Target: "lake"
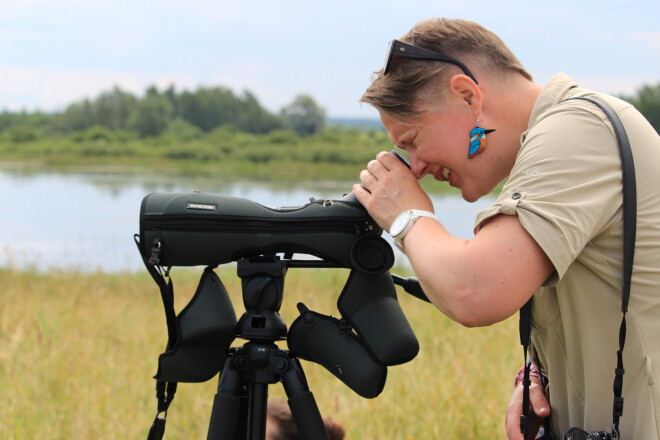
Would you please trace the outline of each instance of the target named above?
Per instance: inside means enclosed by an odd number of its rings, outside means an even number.
[[[350,190],[352,182],[319,181],[278,184],[272,182],[228,181],[218,179],[146,174],[130,174],[110,170],[90,172],[86,171],[62,173],[39,170],[31,172],[4,164],[0,169],[0,266],[39,271],[68,270],[115,272],[145,270],[133,239],[139,228],[139,215],[141,200],[148,194],[155,192],[186,192],[195,190],[249,199],[265,206],[300,206],[306,204],[310,198],[337,199]],[[471,205],[464,201],[458,193],[432,196],[437,217],[451,233],[461,238],[471,238],[474,219],[477,211],[491,204],[493,199],[485,198]],[[407,259],[397,250],[395,254],[399,264],[407,265]]]

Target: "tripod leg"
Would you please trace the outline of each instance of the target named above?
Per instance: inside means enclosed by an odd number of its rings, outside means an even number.
[[[235,369],[233,363],[235,357],[231,356],[226,360],[219,382],[218,390],[214,398],[208,433],[207,440],[236,440],[245,438],[245,433],[240,431],[244,430],[245,423],[238,423],[241,418],[241,410],[245,410],[243,404],[245,400],[243,393],[244,386],[240,372]]]
[[[254,383],[250,385],[249,394],[249,411],[247,427],[248,425],[248,440],[264,440],[266,431],[265,427],[267,408],[268,384],[260,383]]]
[[[309,390],[301,365],[297,359],[291,358],[288,370],[282,376],[285,391],[288,397],[288,403],[297,426],[303,440],[330,440],[321,415],[313,395]]]

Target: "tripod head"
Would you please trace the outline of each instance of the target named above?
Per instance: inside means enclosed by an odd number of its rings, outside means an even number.
[[[247,259],[239,259],[237,271],[242,280],[243,302],[246,311],[238,322],[236,328],[236,335],[246,340],[266,340],[273,341],[286,338],[287,329],[286,325],[279,313],[283,299],[284,279],[287,269],[284,261],[274,257],[272,258],[251,260]]]

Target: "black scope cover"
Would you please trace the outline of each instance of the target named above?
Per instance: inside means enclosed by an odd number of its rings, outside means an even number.
[[[182,266],[217,265],[270,253],[306,254],[314,256],[341,267],[355,267],[356,263],[376,272],[389,269],[393,263],[393,253],[382,237],[382,230],[359,203],[341,200],[312,200],[304,206],[281,208],[270,208],[247,199],[207,193],[192,192],[188,193],[156,193],[148,195],[142,201],[140,212],[140,250],[148,260],[153,253],[154,245],[158,248],[158,266]]]

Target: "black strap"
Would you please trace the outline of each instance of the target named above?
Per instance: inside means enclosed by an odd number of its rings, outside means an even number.
[[[629,141],[622,123],[612,108],[597,97],[581,97],[573,99],[581,99],[594,103],[605,113],[612,123],[617,140],[621,161],[623,193],[622,197],[623,211],[623,262],[621,311],[623,315],[619,333],[619,349],[617,353],[617,363],[613,388],[614,395],[613,408],[613,420],[612,435],[614,439],[619,439],[619,420],[623,413],[623,400],[622,393],[624,369],[623,362],[623,352],[626,335],[626,325],[625,316],[627,312],[630,294],[636,236],[637,201],[636,196],[636,182],[633,157]]]
[[[177,384],[176,382],[172,382],[156,381],[156,391],[158,402],[158,410],[148,435],[147,440],[162,440],[165,430],[167,411],[173,399],[176,392]]]
[[[533,300],[532,296],[520,310],[519,328],[520,340],[522,347],[523,345],[524,359],[523,392],[523,399],[522,406],[523,410],[520,419],[520,425],[521,433],[524,434],[525,439],[527,438],[528,426],[528,420],[530,407],[529,388],[531,384],[529,377],[530,367],[531,361],[527,360],[528,349],[531,341],[531,311]]]
[[[630,293],[636,235],[637,200],[636,195],[636,181],[633,157],[629,141],[622,122],[612,108],[602,100],[594,97],[579,97],[570,99],[579,99],[591,102],[599,106],[611,121],[617,139],[622,166],[623,204],[623,260],[624,258],[622,285],[622,304],[621,309],[623,314],[627,312]]]
[[[623,364],[623,352],[626,335],[626,323],[625,318],[629,301],[633,266],[636,235],[637,202],[636,193],[636,182],[633,157],[628,138],[623,125],[618,116],[610,106],[600,99],[595,97],[576,97],[568,99],[578,99],[588,101],[598,106],[606,115],[612,124],[617,141],[621,161],[622,179],[623,234],[623,261],[621,310],[623,315],[619,333],[619,348],[617,352],[617,363],[613,388],[614,395],[612,437],[615,440],[619,438],[619,420],[623,413],[623,399],[622,395],[623,377],[625,370]],[[520,337],[525,353],[525,368],[523,398],[523,414],[521,418],[521,433],[527,435],[527,422],[526,417],[529,410],[529,366],[527,362],[527,353],[531,335],[531,310],[532,298],[520,310]]]
[[[176,326],[176,313],[174,307],[174,301],[173,284],[168,271],[162,272],[161,266],[159,266],[160,260],[161,244],[159,239],[155,239],[152,244],[151,255],[147,256],[143,253],[136,234],[133,238],[137,245],[146,268],[160,289],[161,296],[165,313],[168,332],[168,337],[167,350],[171,349],[175,344],[178,338],[178,334]],[[156,416],[148,435],[148,440],[161,440],[164,435],[167,411],[175,395],[177,387],[177,382],[168,382],[156,380],[156,395],[158,402],[158,407]]]

